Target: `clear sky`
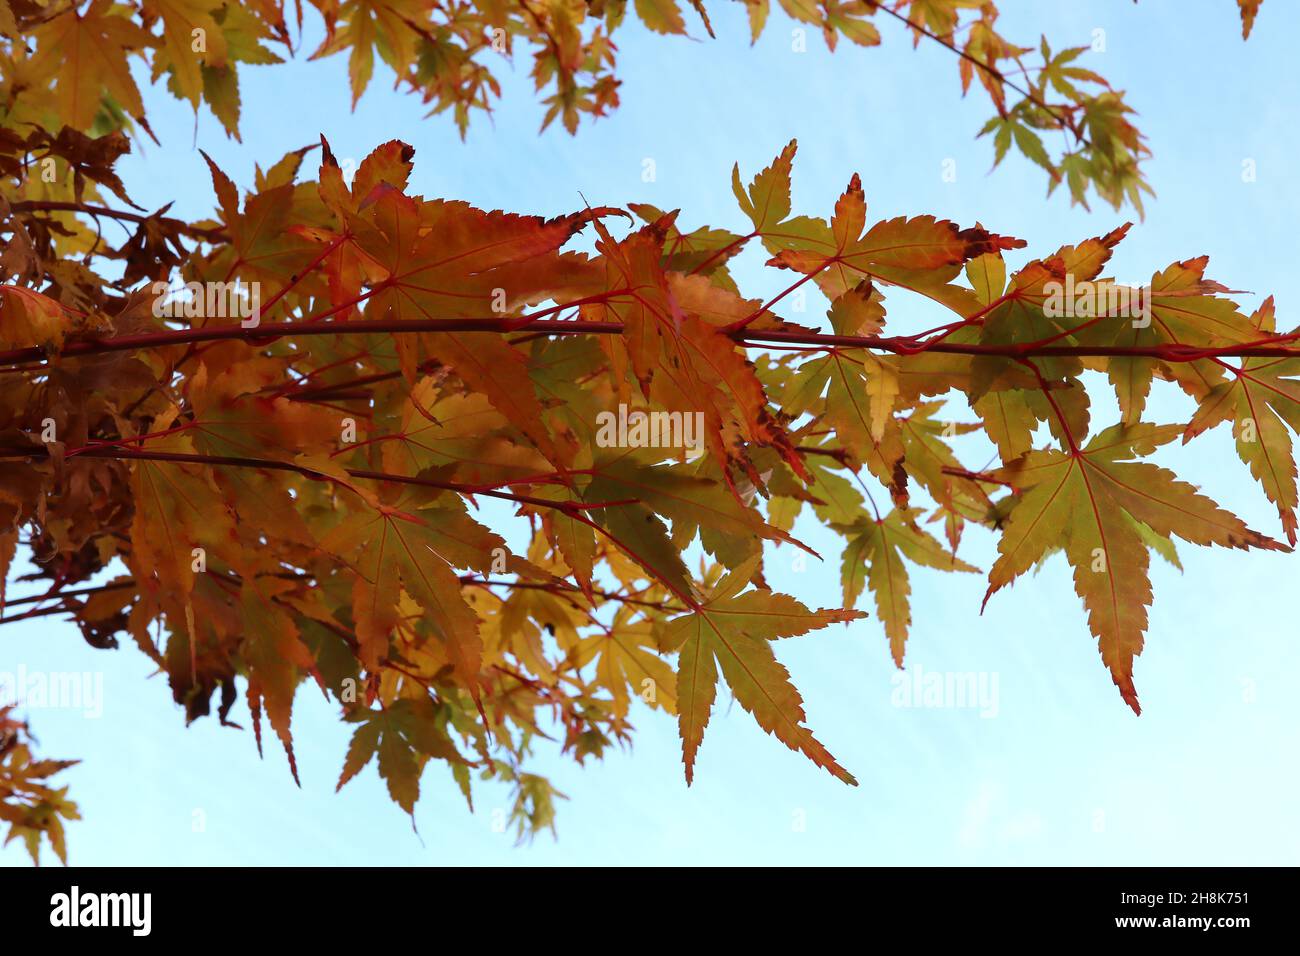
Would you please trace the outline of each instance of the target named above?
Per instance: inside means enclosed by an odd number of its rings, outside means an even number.
[[[1135,677],[1145,711],[1138,719],[1124,705],[1101,664],[1062,557],[997,595],[980,617],[983,577],[914,570],[909,671],[982,674],[997,687],[996,709],[895,707],[894,669],[876,618],[782,643],[778,652],[806,698],[811,727],[861,783],[850,789],[764,734],[742,709],[720,696],[690,789],[683,780],[675,720],[641,709],[634,748],[581,768],[543,749],[538,764],[570,798],[559,807],[558,835],[519,849],[491,823],[505,793],[482,787],[472,816],[444,771],[431,764],[416,815],[418,837],[371,767],[340,794],[333,793],[349,732],[310,686],[300,690],[294,724],[303,789],[295,788],[278,746],[259,761],[251,736],[204,719],[188,729],[163,680],[128,642],[119,652],[93,651],[71,625],[50,617],[3,628],[0,668],[102,673],[102,716],[46,708],[29,714],[46,755],[84,759],[66,775],[86,820],[69,831],[73,864],[675,864],[712,863],[875,864],[1293,864],[1300,860],[1296,757],[1300,734],[1300,642],[1291,605],[1300,557],[1181,547],[1184,572],[1153,560],[1155,608]],[[492,122],[479,118],[463,144],[446,118],[424,119],[418,99],[391,91],[382,72],[353,113],[343,59],[242,68],[243,144],[227,140],[210,114],[197,118],[159,87],[146,92],[152,125],[163,142],[128,157],[120,171],[136,202],[206,216],[214,204],[200,146],[239,182],[325,132],[339,158],[359,158],[380,142],[398,137],[416,146],[414,192],[537,214],[638,201],[683,210],[682,224],[738,228],[743,220],[728,187],[734,161],[748,178],[794,136],[800,143],[794,178],[795,211],[824,217],[855,170],[875,217],[929,213],[1025,238],[1034,256],[1112,229],[1130,215],[1070,208],[1063,194],[1044,200],[1045,176],[1014,154],[990,175],[991,144],[973,138],[990,110],[981,94],[961,101],[953,54],[927,43],[916,50],[896,26],[882,21],[883,47],[791,52],[790,22],[778,13],[752,49],[740,5],[710,4],[718,40],[659,39],[630,24],[619,35],[623,106],[571,137],[557,127],[537,136],[541,115],[521,63]],[[1174,260],[1209,253],[1211,275],[1255,302],[1274,292],[1282,329],[1300,323],[1295,223],[1300,220],[1300,84],[1290,43],[1300,25],[1300,4],[1268,0],[1246,44],[1232,0],[1028,3],[1006,0],[1004,34],[1032,41],[1045,32],[1055,47],[1089,44],[1102,28],[1107,48],[1082,60],[1127,92],[1155,154],[1147,168],[1158,197],[1115,255],[1113,274],[1137,282]],[[1164,450],[1162,459],[1262,532],[1279,534],[1277,515],[1236,457],[1224,426],[1190,446]],[[839,606],[838,553],[830,536],[809,525],[797,530],[830,560],[796,571],[788,554],[772,554],[768,581],[814,606]],[[1148,418],[1185,422],[1191,405],[1159,385]],[[742,287],[758,295],[781,287],[752,254],[740,266]],[[909,332],[934,323],[893,296],[890,327]],[[975,530],[962,556],[987,569],[995,539]],[[17,844],[0,851],[0,864],[23,865]],[[655,159],[657,181],[642,182],[643,159]],[[956,160],[957,182],[941,179],[944,159]],[[1242,160],[1255,160],[1256,181],[1242,182]],[[1104,398],[1094,420],[1109,425]]]

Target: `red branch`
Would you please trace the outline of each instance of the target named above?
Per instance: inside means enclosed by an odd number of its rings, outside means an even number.
[[[221,340],[241,340],[255,346],[280,337],[376,333],[399,334],[439,332],[471,332],[494,333],[532,332],[549,335],[622,334],[623,323],[579,320],[503,318],[498,317],[409,320],[362,320],[322,323],[313,318],[294,322],[275,323],[247,329],[237,325],[184,329],[68,341],[58,354],[62,358]],[[1289,344],[1268,344],[1268,337],[1253,343],[1211,347],[1170,344],[1150,346],[1093,346],[957,343],[943,341],[944,335],[918,342],[911,336],[842,335],[793,329],[754,330],[742,329],[731,335],[741,345],[760,347],[767,343],[800,345],[820,349],[855,347],[906,355],[932,352],[1014,359],[1053,356],[1101,357],[1146,357],[1172,363],[1192,362],[1221,357],[1300,357],[1300,346]],[[0,366],[48,359],[47,353],[37,346],[0,351]],[[1294,336],[1276,336],[1276,343],[1294,343]],[[572,304],[545,310],[552,314]]]
[[[159,452],[102,445],[87,447],[79,452],[77,458],[102,458],[182,463],[277,470],[293,472],[314,480],[336,481],[336,477],[293,462],[269,459],[247,458],[172,452]],[[568,501],[554,501],[453,482],[381,472],[348,468],[346,474],[355,478],[428,487],[469,495],[482,495],[565,512],[580,517],[581,511],[630,503],[625,501],[588,503]],[[0,449],[0,459],[14,459],[44,457],[44,448],[34,447],[23,449]]]
[[[9,206],[15,212],[76,212],[96,217],[103,216],[118,220],[143,224],[153,219],[164,225],[177,231],[208,242],[225,242],[229,239],[221,229],[207,229],[191,225],[179,219],[154,215],[146,215],[89,204],[64,201],[16,201]]]

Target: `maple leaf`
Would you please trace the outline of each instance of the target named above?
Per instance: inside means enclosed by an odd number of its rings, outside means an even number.
[[[186,99],[197,110],[204,93],[203,67],[223,68],[227,63],[227,47],[224,33],[213,16],[223,5],[222,0],[142,0],[145,23],[151,23],[155,17],[162,21],[161,45],[153,61],[153,79],[157,80],[165,71],[170,74],[169,85],[179,98]]]
[[[584,313],[601,320],[622,322],[626,361],[646,397],[662,407],[685,416],[703,415],[705,445],[716,458],[753,475],[744,444],[776,447],[795,468],[802,468],[790,445],[788,435],[768,411],[765,393],[753,366],[725,333],[709,321],[709,312],[731,314],[749,311],[736,297],[716,288],[705,298],[697,282],[672,283],[664,272],[662,251],[672,219],[671,214],[616,242],[605,226],[597,220],[598,248],[608,263],[604,284],[608,290],[599,303],[584,305]],[[688,306],[699,315],[689,315],[684,311]]]
[[[555,251],[586,223],[609,211],[596,209],[548,221],[540,218],[483,212],[463,203],[437,202],[420,205],[383,184],[373,191],[365,216],[348,216],[355,247],[382,272],[368,306],[367,317],[397,320],[490,316],[503,297],[510,304],[548,298],[546,269]],[[429,356],[453,368],[469,387],[482,392],[556,464],[562,464],[572,453],[552,436],[542,420],[542,407],[533,388],[519,384],[528,380],[527,358],[497,335],[447,332],[398,339],[398,354],[408,378],[414,380],[416,367]]]
[[[1099,642],[1102,657],[1124,699],[1137,714],[1141,712],[1132,676],[1133,659],[1141,652],[1152,593],[1147,571],[1149,562],[1147,536],[1178,537],[1191,543],[1239,548],[1290,549],[1253,530],[1159,466],[1137,460],[1180,435],[1181,426],[1142,424],[1106,428],[1078,451],[1033,451],[993,474],[1021,489],[998,544],[999,557],[990,570],[986,600],[1057,548],[1062,549],[1074,571],[1075,588],[1087,608],[1090,628]]]
[[[459,675],[473,688],[478,680],[482,654],[478,617],[461,596],[456,566],[486,571],[491,567],[493,549],[504,549],[504,542],[458,509],[436,505],[421,509],[422,495],[411,490],[390,503],[354,515],[329,532],[321,541],[322,548],[345,555],[356,554],[352,606],[363,666],[374,670],[388,652],[391,635],[402,620],[398,605],[399,582],[428,615],[428,619]]]
[[[1153,276],[1146,291],[1098,282],[1093,296],[1107,307],[1097,311],[1097,318],[1084,320],[1090,325],[1077,336],[1080,343],[1145,348],[1169,346],[1218,347],[1243,344],[1258,338],[1260,334],[1234,302],[1222,296],[1231,290],[1203,276],[1209,259],[1204,256],[1172,264]],[[1223,380],[1224,368],[1211,359],[1189,362],[1167,363],[1153,356],[1112,356],[1107,365],[1107,375],[1114,386],[1126,423],[1140,419],[1156,372],[1175,381],[1192,396],[1201,397]]]
[[[1089,52],[1091,48],[1086,46],[1064,49],[1054,55],[1045,37],[1040,42],[1040,48],[1043,56],[1044,66],[1039,76],[1038,84],[1041,89],[1050,85],[1060,94],[1074,100],[1083,98],[1075,84],[1080,81],[1106,87],[1110,86],[1105,79],[1093,71],[1072,64],[1083,54]]]
[[[1254,21],[1264,0],[1238,0],[1242,25],[1242,38],[1247,40],[1252,30]]]
[[[27,724],[13,717],[14,704],[0,705],[0,779],[3,783],[3,796],[0,800],[0,820],[10,824],[5,844],[15,839],[22,840],[34,864],[39,865],[41,839],[46,837],[59,860],[67,865],[67,850],[63,820],[80,820],[77,804],[67,799],[67,787],[55,788],[47,784],[49,778],[78,763],[74,760],[35,759],[31,747],[31,736]]]
[[[374,72],[374,53],[377,48],[385,62],[400,74],[414,59],[417,34],[410,28],[401,4],[377,0],[346,0],[323,9],[327,34],[319,48],[311,55],[311,59],[319,59],[350,48],[349,73],[354,107],[367,87]],[[339,19],[345,22],[341,30],[336,27]]]
[[[666,525],[651,509],[633,501],[614,508],[601,508],[594,517],[606,534],[628,557],[645,571],[650,579],[661,583],[680,599],[689,601],[695,590],[680,552],[673,544]],[[606,495],[617,491],[597,478],[586,488],[586,496],[599,501],[621,500]],[[565,549],[571,556],[574,549]]]
[[[835,528],[846,537],[841,570],[844,605],[852,608],[865,587],[869,586],[874,595],[878,616],[883,623],[893,659],[899,668],[903,666],[904,646],[911,621],[909,602],[910,587],[903,557],[921,566],[950,571],[978,572],[978,568],[958,559],[944,549],[941,543],[915,525],[920,509],[896,509],[883,518]]]
[[[738,163],[733,166],[732,188],[742,210],[753,224],[755,233],[760,234],[774,229],[789,217],[791,210],[791,176],[793,160],[797,150],[797,141],[792,139],[769,166],[756,175],[747,189],[742,185]]]
[[[814,413],[833,429],[841,447],[854,461],[864,463],[872,475],[888,488],[897,501],[905,498],[904,450],[898,423],[893,414],[899,390],[897,365],[893,360],[876,355],[864,349],[837,348],[804,363],[790,381],[783,407],[791,414]],[[819,493],[827,483],[824,478],[819,478]]]
[[[596,463],[593,469],[599,473],[597,491],[588,490],[587,497],[597,500],[596,492],[610,500],[634,499],[673,521],[674,533],[697,526],[706,534],[716,534],[750,540],[756,538],[798,544],[790,536],[766,524],[756,510],[738,500],[720,479],[688,466],[650,466],[625,455]]]
[[[835,349],[824,357],[803,363],[792,384],[794,390],[786,406],[793,412],[808,411],[825,392],[826,418],[848,447],[856,451],[881,444],[887,428],[892,425],[894,408],[900,388],[895,361],[863,349]]]
[[[1084,329],[1097,326],[1097,311],[1074,310],[1074,298],[1067,299],[1067,288],[1078,286],[1080,300],[1095,305],[1098,298],[1083,295],[1084,285],[1099,276],[1116,248],[1131,227],[1127,223],[1105,235],[1062,248],[1047,258],[1032,261],[1008,278],[1004,289],[993,286],[1005,277],[1005,267],[993,267],[988,259],[980,259],[982,268],[994,270],[977,276],[982,288],[978,340],[981,344],[1024,345],[1035,343],[1067,344]],[[1004,358],[977,357],[972,364],[972,396],[978,399],[1005,378],[1014,362]],[[1043,375],[1052,380],[1077,376],[1083,368],[1080,359],[1069,356],[1037,359],[1037,364]],[[1038,407],[1040,421],[1050,419],[1048,408]],[[1113,334],[1116,322],[1104,325]]]
[[[145,30],[131,22],[111,0],[94,0],[83,14],[71,9],[53,18],[37,29],[35,36],[39,51],[38,68],[46,68],[55,78],[55,95],[64,123],[78,130],[88,130],[101,110],[104,95],[111,97],[132,117],[142,117],[144,109],[139,91],[130,73],[126,52],[152,45],[153,39]]]
[[[63,126],[55,136],[44,130],[36,130],[29,134],[24,144],[27,150],[44,152],[47,157],[57,157],[67,163],[73,173],[73,197],[80,202],[87,193],[88,181],[104,186],[123,201],[133,206],[120,179],[112,167],[122,155],[131,152],[130,140],[120,131],[113,131],[97,137],[88,136],[68,126]]]
[[[310,264],[316,251],[315,245],[298,231],[288,228],[296,211],[296,191],[292,181],[264,184],[264,188],[246,197],[241,212],[236,186],[206,155],[223,222],[223,231],[229,240],[209,264],[222,275],[238,274],[243,282],[261,282],[267,302],[279,289],[289,284],[292,276]]]
[[[291,723],[292,704],[301,672],[315,670],[315,659],[301,638],[299,630],[288,610],[275,602],[277,591],[281,593],[293,587],[292,582],[282,581],[273,586],[257,582],[241,589],[241,612],[246,633],[243,653],[249,664],[248,694],[252,711],[256,714],[264,702],[267,715],[273,729],[282,741],[295,779],[298,775],[292,742]]]
[[[670,281],[698,275],[709,279],[709,288],[721,288],[739,295],[738,287],[727,271],[727,262],[742,251],[745,238],[727,230],[702,226],[688,233],[681,232],[672,218],[656,207],[642,203],[629,203],[627,208],[648,224],[664,221],[670,223],[665,231],[665,247],[662,266],[670,275]]]
[[[965,470],[945,439],[978,431],[980,426],[974,423],[940,422],[933,417],[943,405],[939,402],[917,403],[906,418],[899,423],[904,453],[903,466],[909,476],[917,480],[939,507],[935,519],[943,518],[948,543],[954,549],[958,546],[965,521],[983,519],[992,501],[978,478]]]
[[[686,29],[685,21],[676,0],[635,0],[635,9],[642,22],[654,32],[662,34],[683,34]]]
[[[676,677],[671,667],[660,655],[651,622],[645,620],[631,625],[627,620],[631,612],[626,604],[619,612],[614,627],[607,632],[593,634],[582,639],[572,653],[575,666],[582,667],[594,660],[598,677],[603,685],[610,688],[617,711],[627,714],[633,696],[670,714],[676,714]]]
[[[658,637],[661,649],[679,652],[676,696],[687,784],[692,781],[696,757],[715,699],[719,666],[737,701],[755,717],[761,727],[841,780],[856,785],[856,780],[844,769],[806,727],[802,699],[772,651],[770,642],[866,616],[851,610],[810,610],[789,596],[758,589],[742,593],[757,569],[758,559],[751,560],[719,581],[705,602],[692,612],[666,621]]]
[[[44,295],[20,286],[0,284],[0,344],[9,347],[39,346],[44,349],[58,350],[71,327],[68,313],[60,303]]]
[[[213,475],[202,467],[142,460],[135,462],[131,482],[134,509],[132,529],[136,545],[126,560],[137,582],[145,582],[161,594],[163,603],[184,608],[177,618],[186,621],[190,634],[194,631],[193,612],[187,601],[196,584],[197,567],[219,561],[232,568],[244,566],[247,559],[239,544],[230,509],[225,505]],[[160,437],[154,446],[155,451],[183,455],[196,453],[191,437],[181,432]],[[156,420],[160,431],[170,432],[179,411],[175,406]]]
[[[836,299],[868,278],[921,290],[943,302],[948,280],[956,276],[966,261],[988,253],[1025,246],[1024,240],[992,234],[980,227],[961,230],[956,224],[929,216],[883,220],[866,229],[866,201],[859,177],[855,174],[838,202],[830,222],[804,219],[777,237],[764,236],[765,245],[776,254],[768,264],[809,275],[829,298]]]
[[[1184,442],[1229,418],[1234,420],[1233,433],[1238,454],[1278,510],[1288,540],[1294,547],[1297,539],[1297,471],[1289,429],[1300,432],[1300,361],[1293,358],[1246,357],[1230,379],[1214,386],[1202,397],[1196,412],[1184,431]],[[1274,302],[1270,296],[1251,319],[1256,332],[1266,336],[1274,332]]]
[[[382,711],[364,710],[352,713],[348,719],[360,723],[350,743],[336,790],[340,790],[378,754],[379,773],[386,783],[393,800],[413,817],[415,804],[418,799],[421,773],[429,757],[465,762],[446,733],[445,722],[427,697],[400,699]]]
[[[414,474],[422,471],[454,468],[461,479],[480,485],[491,485],[544,472],[547,468],[546,459],[528,445],[523,436],[483,393],[455,391],[441,387],[437,379],[425,376],[411,389],[402,409],[395,433],[382,446],[385,470]]]
[[[239,124],[241,104],[236,63],[265,64],[280,63],[284,60],[261,43],[274,37],[276,26],[245,6],[226,3],[211,10],[212,17],[219,27],[226,47],[226,63],[202,62],[201,69],[203,98],[231,136],[240,141]],[[283,20],[278,23],[280,38],[285,37]]]

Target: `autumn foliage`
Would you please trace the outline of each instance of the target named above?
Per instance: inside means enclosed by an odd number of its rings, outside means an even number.
[[[94,0],[88,4],[0,0],[0,34],[35,42],[10,44],[0,64],[0,99],[10,105],[6,126],[45,125],[52,110],[73,130],[102,132],[122,128],[152,135],[130,66],[140,61],[178,98],[210,108],[231,136],[240,137],[240,66],[278,63],[296,51],[283,0],[261,0],[243,5],[220,0]],[[354,106],[373,81],[377,58],[395,73],[398,85],[419,96],[432,115],[449,113],[463,136],[475,114],[489,114],[502,91],[495,71],[512,62],[531,63],[531,76],[543,108],[542,129],[557,120],[573,134],[584,117],[605,117],[620,103],[615,36],[627,17],[628,0],[458,0],[448,3],[407,0],[308,0],[322,18],[326,39],[309,55],[314,59],[346,55]],[[981,89],[996,112],[978,133],[992,138],[997,164],[1013,146],[1047,172],[1049,192],[1066,183],[1072,201],[1086,204],[1090,190],[1117,208],[1127,201],[1140,211],[1142,193],[1151,193],[1140,166],[1149,153],[1122,92],[1077,62],[1088,47],[1053,50],[1046,38],[1025,47],[998,32],[998,11],[992,0],[828,0],[777,0],[777,5],[795,24],[792,49],[806,49],[809,32],[833,50],[842,40],[865,48],[882,43],[882,30],[943,45],[955,52],[961,90]],[[714,34],[704,0],[633,0],[635,14],[649,30],[665,35]],[[746,9],[754,43],[769,24],[773,0],[740,0]],[[1242,0],[1246,31],[1259,5]],[[302,27],[303,3],[295,6],[297,27]]]
[[[1271,300],[1247,315],[1197,257],[1156,266],[1146,287],[1118,286],[1105,269],[1127,226],[1058,250],[1030,250],[1009,234],[921,216],[874,221],[857,176],[823,219],[792,209],[793,142],[756,175],[732,175],[738,215],[725,229],[645,206],[584,208],[549,220],[412,194],[413,148],[395,140],[378,146],[348,180],[325,139],[259,170],[247,191],[209,160],[214,216],[194,223],[135,209],[112,167],[148,123],[125,63],[142,56],[171,91],[238,128],[237,64],[268,62],[291,38],[278,5],[158,1],[69,7],[0,0],[6,114],[0,132],[0,271],[0,573],[24,546],[36,561],[35,594],[9,595],[5,621],[65,613],[96,648],[130,641],[159,666],[187,717],[227,720],[242,695],[259,744],[274,736],[296,774],[292,709],[300,691],[327,694],[351,729],[339,787],[375,760],[395,802],[412,814],[431,761],[471,799],[476,778],[511,783],[521,835],[551,825],[556,792],[527,766],[537,739],[559,731],[562,749],[580,762],[630,738],[634,700],[677,719],[689,782],[721,687],[768,733],[847,783],[855,780],[807,725],[802,698],[777,656],[779,642],[867,616],[900,668],[910,627],[909,566],[978,574],[957,552],[974,525],[998,537],[986,600],[1059,551],[1068,562],[1103,664],[1128,706],[1140,711],[1132,670],[1146,635],[1150,553],[1176,562],[1175,542],[1282,550],[1296,542],[1297,484],[1290,432],[1300,429],[1300,332],[1278,333]],[[492,29],[531,47],[547,114],[569,127],[616,104],[611,35],[623,17],[623,3],[390,4],[316,1],[329,35],[316,56],[347,52],[355,95],[365,91],[377,50],[403,83],[461,123],[491,103]],[[1025,98],[1012,100],[996,65],[1028,54],[995,34],[992,3],[781,3],[790,17],[864,46],[879,42],[878,19],[959,48],[963,88],[977,80],[994,102],[997,156],[1014,144],[1082,202],[1089,187],[1110,203],[1140,205],[1142,144],[1118,93],[1047,46]],[[1278,512],[1284,543],[1252,530],[1149,456],[1230,421],[1242,461]],[[17,716],[0,710],[0,815],[35,852],[42,833],[63,856],[62,823],[77,811],[47,780],[67,763],[35,760]],[[794,536],[799,515],[839,535],[843,608],[812,609],[787,594],[764,560],[808,547]],[[766,301],[745,294],[728,265],[749,246],[789,279],[785,291]],[[1156,383],[1196,400],[1190,422],[1150,422],[1147,403]],[[685,33],[684,13],[670,0],[637,0],[637,14],[658,33]],[[918,296],[949,311],[946,324],[908,332],[890,320]],[[810,282],[832,303],[823,321],[796,321],[785,307]],[[695,444],[632,439],[648,423],[699,424]],[[997,447],[996,463],[960,461],[956,438],[979,430]],[[1055,128],[1075,138],[1065,155],[1050,158],[1034,131]],[[129,224],[133,236],[114,248],[95,227],[106,216]],[[1102,388],[1118,399],[1119,421],[1096,421],[1091,406]],[[189,23],[206,29],[207,54],[191,57]],[[612,413],[632,424],[618,442],[601,435]],[[767,0],[749,5],[756,37],[767,18]]]

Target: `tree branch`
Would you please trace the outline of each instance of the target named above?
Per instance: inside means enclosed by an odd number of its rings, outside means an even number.
[[[173,452],[160,452],[103,445],[89,447],[79,451],[74,459],[99,458],[181,463],[287,471],[315,480],[338,481],[333,476],[293,462],[268,459],[246,458]],[[568,501],[555,501],[494,490],[453,482],[358,469],[349,468],[345,471],[354,478],[427,487],[469,495],[481,495],[561,511],[572,515],[589,510],[626,504],[631,502],[601,502],[587,503]],[[0,459],[15,459],[47,457],[42,447],[0,449]]]
[[[549,335],[622,334],[623,323],[550,319],[529,320],[497,317],[444,319],[355,321],[324,323],[311,320],[270,324],[246,329],[240,326],[205,327],[70,341],[59,351],[59,357],[73,357],[208,341],[243,340],[255,346],[276,338],[370,333],[407,334],[435,332],[480,333],[534,332]],[[1300,346],[1293,345],[1294,335],[1277,336],[1274,345],[1267,336],[1254,343],[1207,347],[1173,344],[1150,346],[1061,346],[1057,345],[950,343],[939,338],[917,342],[913,336],[892,337],[843,335],[787,329],[760,330],[738,329],[731,336],[742,345],[761,347],[766,343],[798,344],[818,349],[867,348],[906,356],[926,352],[1010,358],[1060,356],[1093,357],[1147,357],[1169,362],[1190,362],[1219,357],[1300,357]],[[0,351],[0,366],[48,359],[47,352],[38,346]]]
[[[954,53],[964,60],[972,64],[1004,86],[1018,93],[1030,102],[1042,109],[1060,123],[1062,128],[1070,131],[1080,143],[1092,149],[1092,144],[1079,129],[1071,117],[1062,115],[1031,91],[1023,88],[1011,80],[995,66],[984,62],[920,24],[901,14],[876,0],[862,0],[865,4],[875,10],[885,13]]]
[[[151,220],[155,220],[191,237],[214,243],[229,241],[229,237],[220,229],[207,229],[191,225],[180,219],[155,215],[146,215],[89,204],[64,201],[29,200],[15,202],[10,205],[10,209],[15,212],[72,212],[95,216],[103,216],[119,220],[143,224]]]

